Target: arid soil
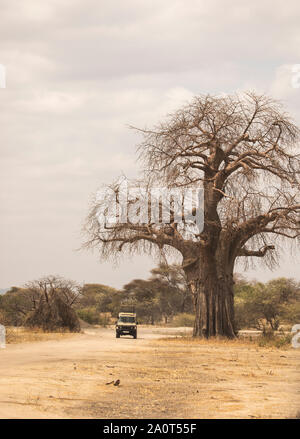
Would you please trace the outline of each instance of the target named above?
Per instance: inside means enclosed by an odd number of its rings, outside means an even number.
[[[113,329],[88,328],[84,333],[54,340],[9,345],[0,351],[0,418],[288,418],[300,416],[300,375],[299,371],[300,349],[261,348],[250,342],[234,341],[190,341],[184,338],[168,339],[162,338],[176,333],[175,329],[140,327],[137,341],[129,337],[115,338]],[[120,380],[119,387],[113,384],[116,380]]]

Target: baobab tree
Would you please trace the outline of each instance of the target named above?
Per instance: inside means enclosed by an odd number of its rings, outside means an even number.
[[[152,129],[138,129],[142,137],[138,150],[144,173],[144,180],[147,190],[158,183],[168,188],[181,188],[202,187],[203,193],[204,224],[202,229],[193,228],[189,221],[176,222],[171,213],[169,223],[138,222],[128,219],[110,224],[99,220],[98,212],[101,202],[95,198],[88,216],[85,231],[87,235],[86,246],[99,248],[102,257],[106,258],[121,252],[152,252],[156,247],[161,251],[176,250],[182,257],[182,264],[194,302],[195,312],[194,336],[235,336],[234,317],[233,271],[238,258],[253,261],[258,258],[270,265],[277,264],[281,242],[292,240],[297,243],[300,232],[299,213],[300,209],[299,190],[299,131],[279,103],[266,96],[251,92],[240,95],[215,96],[207,95],[195,97],[190,103],[169,116]],[[110,186],[114,191],[116,199],[120,205],[120,184],[116,183]],[[127,205],[134,205],[136,199],[130,198]]]

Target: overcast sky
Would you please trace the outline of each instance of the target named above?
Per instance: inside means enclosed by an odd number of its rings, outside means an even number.
[[[6,67],[6,88],[0,88],[1,208],[1,237],[0,288],[10,287],[47,274],[59,274],[81,282],[97,282],[119,287],[136,277],[146,277],[154,262],[150,258],[138,256],[129,262],[124,260],[115,269],[108,263],[100,263],[96,254],[75,251],[82,243],[80,232],[91,195],[104,182],[109,182],[123,172],[132,178],[139,171],[135,158],[135,148],[139,139],[126,125],[149,126],[198,93],[226,93],[254,89],[284,101],[287,109],[300,126],[300,88],[292,88],[292,66],[300,63],[300,2],[295,0],[250,1],[154,0],[25,0],[0,0],[0,63]],[[271,272],[262,267],[244,274],[249,277],[264,280],[279,276],[300,277],[296,255],[291,257],[286,254],[279,269]]]

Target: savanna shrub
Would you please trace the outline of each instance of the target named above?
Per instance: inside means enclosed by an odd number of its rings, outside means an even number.
[[[178,327],[193,327],[194,323],[195,317],[193,314],[185,313],[182,313],[175,315],[171,323],[171,326]]]

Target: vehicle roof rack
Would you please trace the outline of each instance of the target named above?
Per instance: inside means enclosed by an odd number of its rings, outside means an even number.
[[[120,312],[125,313],[136,313],[135,306],[136,305],[126,304],[121,304],[120,308]]]

